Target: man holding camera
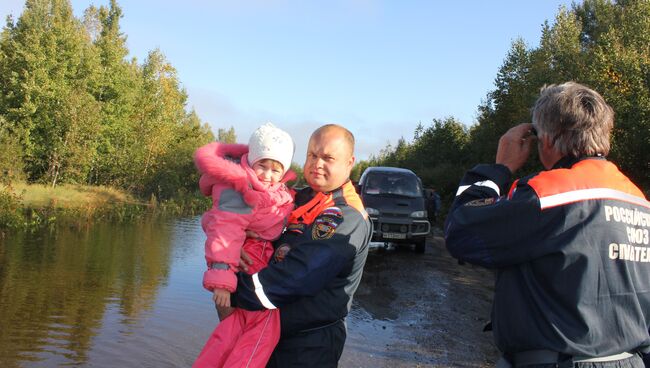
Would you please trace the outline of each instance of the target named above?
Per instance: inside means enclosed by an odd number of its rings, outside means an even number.
[[[639,354],[650,350],[650,248],[648,236],[650,225],[650,204],[639,189],[605,157],[609,152],[614,113],[598,93],[580,84],[570,82],[543,88],[533,110],[532,124],[521,124],[512,128],[500,138],[495,164],[477,166],[467,172],[461,183],[445,227],[447,247],[451,254],[460,260],[494,269],[497,271],[492,319],[494,339],[503,356],[497,366],[532,367],[644,367]],[[526,162],[535,140],[541,162],[546,170],[517,180],[508,188],[512,174]]]

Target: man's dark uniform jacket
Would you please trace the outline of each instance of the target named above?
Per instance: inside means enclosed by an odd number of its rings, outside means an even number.
[[[351,181],[331,193],[315,193],[309,187],[296,194],[296,207],[290,218],[285,232],[275,244],[276,248],[286,244],[292,247],[283,261],[271,264],[254,276],[238,272],[238,286],[233,298],[233,305],[249,310],[281,308],[281,337],[290,336],[302,331],[320,328],[343,320],[350,310],[353,295],[359,285],[367,255],[372,226]]]
[[[451,254],[461,260],[496,269],[495,295],[492,315],[493,331],[498,348],[505,354],[544,349],[575,357],[600,357],[626,352],[647,351],[650,346],[650,247],[648,234],[650,227],[650,205],[640,190],[611,163],[601,157],[582,158],[563,158],[552,169],[517,180],[504,197],[511,175],[504,165],[478,165],[467,173],[462,181],[445,227],[447,247]]]

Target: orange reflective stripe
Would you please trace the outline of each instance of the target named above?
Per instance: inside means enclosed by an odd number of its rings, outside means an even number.
[[[558,194],[588,189],[603,188],[611,189],[645,199],[643,194],[640,189],[629,180],[626,176],[621,173],[615,165],[607,161],[595,159],[586,159],[574,164],[571,168],[565,169],[556,169],[542,172],[527,182],[533,188],[540,199]]]
[[[507,195],[507,198],[510,199],[511,199],[514,193],[519,180],[520,179],[516,179],[512,184]]]
[[[364,217],[364,219],[368,217],[364,206],[359,195],[358,194],[353,184],[349,181],[343,185],[342,190],[343,188],[343,196],[347,204],[348,205],[354,208],[361,213]]]

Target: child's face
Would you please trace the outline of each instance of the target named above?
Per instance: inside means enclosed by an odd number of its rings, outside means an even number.
[[[282,166],[279,162],[272,160],[268,159],[264,159],[258,161],[253,164],[252,168],[258,178],[261,182],[271,184],[279,182],[282,178],[284,173]]]

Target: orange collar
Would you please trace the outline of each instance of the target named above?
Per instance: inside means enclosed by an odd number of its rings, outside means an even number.
[[[335,206],[334,192],[340,191],[345,200],[346,204],[350,205],[358,210],[365,215],[365,211],[352,183],[348,181],[339,188],[329,193],[317,192],[313,198],[305,204],[295,209],[289,217],[288,224],[294,224],[296,223],[311,224],[326,208]]]
[[[310,201],[294,210],[289,217],[288,223],[291,224],[298,223],[311,224],[314,220],[321,212],[332,204],[333,204],[332,193],[326,194],[322,192],[318,192]]]

